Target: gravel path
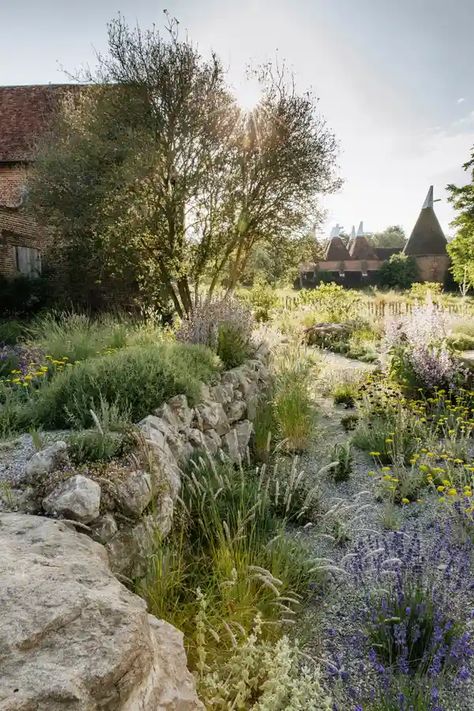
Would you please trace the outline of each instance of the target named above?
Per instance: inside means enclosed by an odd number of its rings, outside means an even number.
[[[427,493],[423,495],[423,503],[396,508],[394,520],[393,509],[377,499],[376,480],[367,473],[374,468],[372,460],[367,454],[354,448],[352,473],[348,481],[336,484],[330,475],[319,473],[320,468],[331,460],[331,451],[335,443],[347,441],[349,435],[341,424],[341,418],[352,411],[335,404],[328,395],[333,384],[344,379],[358,377],[371,370],[372,366],[331,353],[323,355],[324,361],[322,373],[314,391],[319,413],[313,445],[301,462],[302,468],[314,475],[320,485],[323,513],[320,525],[304,529],[304,536],[318,558],[330,558],[337,567],[369,535],[387,536],[390,529],[409,531],[419,530],[430,536],[435,520],[439,526],[443,516],[436,495]],[[343,576],[336,574],[321,597],[316,597],[313,605],[309,605],[302,626],[309,625],[313,628],[307,647],[316,658],[325,659],[343,651],[337,648],[338,640],[354,633],[353,611],[360,603],[360,591],[349,584]],[[463,684],[441,693],[440,698],[443,711],[474,711],[474,664],[471,679]],[[342,691],[342,700],[338,700],[340,711],[353,711],[358,705]],[[344,670],[360,678],[358,662],[354,661],[354,668]],[[474,609],[474,598],[465,602]]]

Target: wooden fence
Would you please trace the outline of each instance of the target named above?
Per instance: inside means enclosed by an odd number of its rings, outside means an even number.
[[[401,316],[412,313],[413,309],[418,303],[405,300],[391,301],[362,299],[351,306],[351,313],[355,315],[382,319],[388,316]],[[446,303],[438,302],[434,302],[435,307],[446,313],[474,316],[473,304],[464,303],[459,300],[459,302],[450,302]],[[291,310],[303,305],[301,298],[297,295],[287,295],[282,298],[281,303],[281,307]]]

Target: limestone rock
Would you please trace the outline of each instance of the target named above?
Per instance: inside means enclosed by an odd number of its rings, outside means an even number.
[[[0,677],[0,708],[4,711],[126,711],[195,711],[204,709],[197,697],[193,678],[187,669],[181,632],[148,614],[144,601],[126,589],[111,573],[104,548],[87,537],[71,530],[62,522],[40,517],[17,514],[1,514],[0,519],[0,604],[2,612],[0,620],[0,646],[2,669]]]
[[[151,502],[153,491],[151,478],[148,472],[140,471],[131,471],[128,476],[117,484],[116,490],[114,496],[116,502],[119,508],[127,515],[138,517]]]
[[[223,442],[224,448],[231,460],[237,463],[241,462],[245,455],[253,428],[252,423],[248,420],[243,420],[235,425],[230,432],[223,437]]]
[[[177,395],[169,400],[165,405],[155,411],[155,414],[167,421],[171,425],[176,428],[179,432],[186,432],[191,425],[193,413],[191,408],[189,407],[187,399],[185,395]]]
[[[91,528],[91,535],[93,539],[100,543],[104,544],[111,540],[118,531],[118,527],[114,516],[109,512],[95,520]]]
[[[99,484],[92,480],[81,475],[75,475],[58,485],[42,502],[43,508],[47,513],[59,516],[65,518],[70,518],[87,524],[99,516],[99,512],[101,492]]]
[[[189,439],[194,448],[207,450],[210,454],[214,454],[221,448],[221,439],[215,430],[207,430],[205,433],[198,429],[191,429],[189,432]]]
[[[145,573],[146,563],[155,545],[157,536],[164,537],[168,534],[171,528],[174,508],[173,500],[166,495],[157,501],[155,511],[145,516],[138,522],[132,525],[124,525],[118,531],[107,543],[106,546],[112,570],[130,578],[138,577]]]
[[[26,478],[33,484],[36,479],[52,472],[60,468],[69,464],[69,460],[66,442],[59,440],[35,453],[28,462],[25,469]]]
[[[155,416],[150,415],[140,422],[139,425],[144,434],[146,442],[153,453],[160,478],[157,482],[157,489],[165,488],[173,500],[177,499],[181,484],[181,470],[162,430],[163,420]]]
[[[233,393],[234,389],[231,383],[220,383],[210,388],[209,399],[220,403],[225,406],[231,402],[233,398]]]
[[[247,408],[247,406],[244,400],[236,400],[228,406],[226,411],[229,422],[232,423],[242,419],[245,415]]]
[[[229,431],[229,423],[222,404],[219,402],[208,401],[197,406],[195,412],[198,428],[204,431],[213,429],[221,436]]]

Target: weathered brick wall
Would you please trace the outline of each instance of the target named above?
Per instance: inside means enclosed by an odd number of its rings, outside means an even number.
[[[419,272],[421,281],[444,283],[447,276],[450,263],[450,258],[446,255],[431,256],[427,255],[428,256],[419,256],[415,257]]]
[[[21,201],[27,177],[27,167],[23,164],[16,164],[0,164],[0,275],[14,278],[18,273],[16,265],[15,248],[17,246],[36,248],[43,252],[47,243],[47,236],[44,231],[37,226],[31,218],[25,215],[21,208]]]

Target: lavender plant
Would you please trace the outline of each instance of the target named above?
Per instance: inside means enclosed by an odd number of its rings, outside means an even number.
[[[248,358],[252,351],[252,333],[254,325],[254,320],[250,308],[245,304],[234,298],[229,297],[220,299],[210,299],[196,305],[191,315],[183,321],[178,330],[176,336],[178,340],[189,343],[200,344],[208,346],[218,354],[226,367],[235,367]]]
[[[346,569],[359,596],[359,602],[350,616],[351,629],[329,631],[328,650],[333,653],[328,673],[333,681],[343,682],[345,699],[351,698],[360,705],[354,708],[393,711],[443,711],[439,691],[448,680],[461,683],[469,677],[469,663],[473,650],[469,628],[474,602],[474,583],[471,571],[471,548],[467,545],[454,544],[449,529],[433,529],[430,536],[422,538],[417,531],[387,532],[383,538],[373,535],[358,543],[345,560]]]
[[[444,313],[437,308],[431,300],[426,303],[415,306],[410,317],[406,316],[402,319],[387,321],[385,329],[385,335],[382,346],[388,368],[392,375],[403,384],[412,387],[421,386],[431,390],[437,387],[453,387],[461,381],[465,374],[462,368],[455,360],[447,345],[447,322]]]

